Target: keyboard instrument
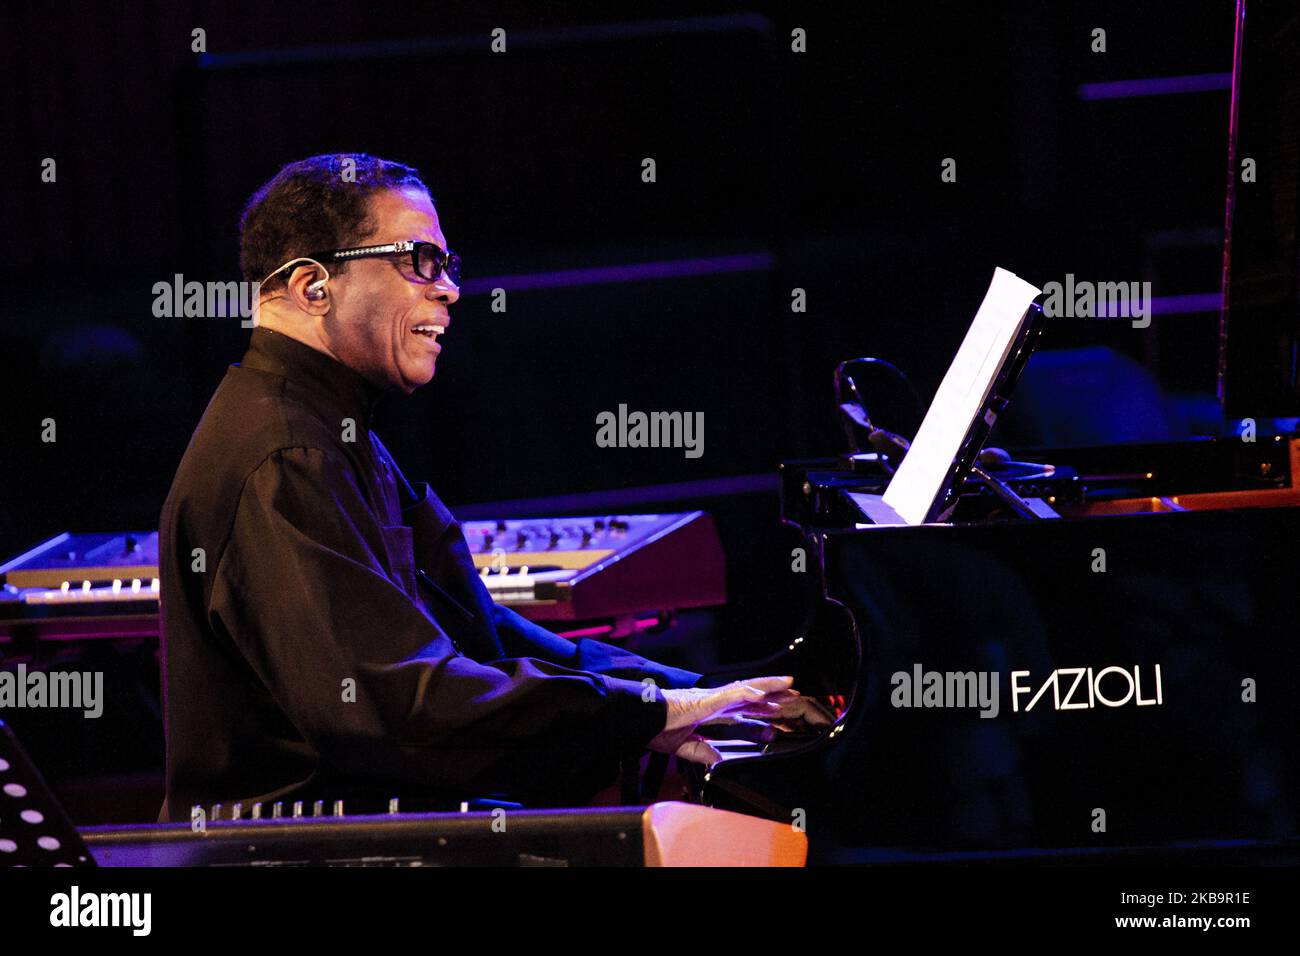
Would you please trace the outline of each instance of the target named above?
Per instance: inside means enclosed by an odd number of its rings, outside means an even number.
[[[603,620],[647,612],[666,612],[725,604],[725,559],[711,518],[701,511],[683,513],[614,515],[468,521],[462,525],[482,580],[495,600],[534,620],[566,622]],[[0,642],[25,634],[49,639],[95,637],[158,637],[158,533],[153,531],[57,535],[0,565]]]
[[[804,606],[803,624],[766,658],[737,665],[730,674],[791,674],[801,692],[821,698],[836,715],[835,724],[818,732],[783,735],[770,744],[723,744],[724,760],[695,775],[696,798],[710,806],[806,824],[813,863],[1010,856],[1053,848],[1061,854],[1138,854],[1176,847],[1251,846],[1271,862],[1300,860],[1300,698],[1290,686],[1300,667],[1295,605],[1300,535],[1300,437],[1285,434],[1249,442],[1233,439],[1018,453],[1017,459],[1051,461],[1076,473],[1082,494],[1055,518],[1029,519],[1011,513],[980,487],[969,488],[948,524],[874,526],[855,508],[853,494],[878,490],[879,480],[851,474],[833,460],[789,463],[782,470],[782,510],[792,546],[808,548],[808,574],[792,574],[788,597]],[[995,706],[951,696],[992,674]],[[909,686],[921,674],[937,676],[932,698]]]

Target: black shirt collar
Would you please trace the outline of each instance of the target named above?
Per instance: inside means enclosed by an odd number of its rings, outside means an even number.
[[[240,364],[281,376],[305,391],[310,402],[318,408],[337,411],[340,417],[353,417],[369,426],[378,400],[384,392],[369,382],[357,372],[328,355],[287,335],[260,326],[253,330],[248,351]]]

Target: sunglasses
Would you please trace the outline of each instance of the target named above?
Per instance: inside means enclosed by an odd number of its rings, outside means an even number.
[[[423,241],[403,241],[388,244],[313,253],[309,258],[319,261],[344,261],[359,258],[387,256],[397,254],[409,254],[413,270],[420,277],[430,281],[435,280],[444,273],[453,284],[459,285],[461,262],[459,255],[448,250],[444,250],[434,243]]]

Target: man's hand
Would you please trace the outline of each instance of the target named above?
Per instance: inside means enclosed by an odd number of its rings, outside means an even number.
[[[835,713],[815,698],[801,696],[795,691],[792,695],[779,701],[779,711],[771,720],[772,726],[781,731],[809,733],[831,725],[835,722]]]
[[[668,709],[665,729],[647,745],[650,750],[672,754],[684,759],[710,766],[721,758],[719,753],[706,739],[695,732],[699,725],[720,724],[753,725],[758,720],[778,719],[784,705],[799,695],[792,689],[793,677],[764,677],[735,682],[715,688],[697,688],[662,690]]]

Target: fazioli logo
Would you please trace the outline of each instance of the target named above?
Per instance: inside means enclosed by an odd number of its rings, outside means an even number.
[[[1092,668],[1063,668],[1055,670],[1043,681],[1024,708],[1027,713],[1036,706],[1050,688],[1053,707],[1056,711],[1091,709],[1100,706],[1115,708],[1133,704],[1137,706],[1158,706],[1163,704],[1163,693],[1161,667],[1156,663],[1152,672],[1147,673],[1148,698],[1143,699],[1143,671],[1141,665],[1134,665],[1131,670],[1118,666],[1109,666],[1099,670]],[[1034,690],[1032,682],[1021,685],[1021,678],[1029,679],[1031,671],[1012,671],[1011,678],[1013,712],[1020,712],[1020,698]]]

